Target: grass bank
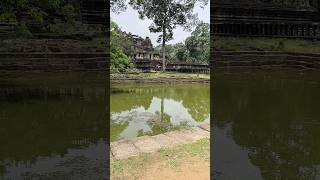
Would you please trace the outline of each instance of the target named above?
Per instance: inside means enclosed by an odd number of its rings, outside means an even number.
[[[138,156],[123,160],[116,161],[111,163],[111,179],[179,179],[189,179],[193,177],[196,179],[210,179],[210,142],[209,138],[205,138],[191,144],[185,144],[174,147],[168,148],[163,148],[157,152],[153,153],[148,153]]]
[[[152,80],[166,80],[175,79],[177,80],[181,79],[200,80],[208,80],[210,79],[210,75],[208,74],[199,74],[185,73],[167,72],[153,72],[149,73],[145,73],[127,74],[111,74],[111,80],[117,80],[134,79],[147,80],[145,81]]]
[[[287,52],[308,53],[320,53],[320,41],[316,41],[299,39],[276,38],[256,37],[215,37],[213,43],[215,49],[219,50],[242,51],[274,51]]]

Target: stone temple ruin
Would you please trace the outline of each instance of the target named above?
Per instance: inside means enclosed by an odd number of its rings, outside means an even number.
[[[149,37],[143,38],[133,34],[124,32],[119,32],[121,36],[125,37],[130,40],[133,44],[131,48],[133,52],[129,57],[133,62],[135,65],[135,67],[144,71],[159,70],[161,70],[158,68],[162,66],[162,58],[160,55],[160,53],[155,51],[153,47],[152,43]]]
[[[252,36],[275,37],[297,38],[312,39],[320,39],[320,0],[240,0],[216,0],[211,2],[212,13],[211,16],[212,21],[211,25],[212,31],[215,36]]]
[[[133,52],[129,57],[133,62],[134,63],[136,68],[141,70],[144,71],[157,71],[161,70],[162,64],[162,56],[161,52],[155,50],[149,37],[143,38],[133,34],[124,32],[119,32],[122,36],[127,38],[133,42],[132,48]],[[201,73],[208,73],[209,71],[209,66],[205,64],[194,63],[180,62],[170,62],[166,61],[166,71],[184,72]],[[165,58],[168,59],[168,57]]]

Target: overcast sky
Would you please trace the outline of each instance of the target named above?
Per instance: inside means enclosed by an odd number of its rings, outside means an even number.
[[[144,37],[142,38],[148,37],[150,38],[154,46],[159,45],[156,41],[158,37],[159,33],[152,33],[150,32],[148,27],[152,24],[151,20],[145,18],[144,20],[139,19],[139,17],[137,11],[132,9],[129,5],[127,9],[125,12],[121,12],[120,14],[111,13],[111,19],[117,23],[120,28],[124,31]],[[210,23],[210,3],[208,3],[208,5],[203,8],[201,8],[198,4],[195,8],[193,12],[198,14],[198,18],[203,21],[207,23]],[[173,40],[169,41],[168,44],[173,44],[179,42],[183,42],[187,37],[191,35],[191,32],[183,31],[183,28],[182,28],[178,26],[177,27],[174,31]]]

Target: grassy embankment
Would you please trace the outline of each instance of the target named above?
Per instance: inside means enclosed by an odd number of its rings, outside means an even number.
[[[117,77],[124,77],[129,76],[133,78],[151,79],[171,78],[190,78],[197,79],[201,78],[206,79],[210,79],[210,74],[199,74],[185,73],[167,72],[154,72],[152,73],[146,73],[128,74],[112,74],[111,76],[116,78]]]
[[[198,141],[194,143],[190,144],[179,145],[174,147],[168,148],[163,148],[157,152],[153,153],[147,153],[134,157],[128,159],[111,162],[111,178],[114,179],[120,178],[127,179],[167,179],[173,177],[180,179],[187,177],[194,177],[198,179],[209,179],[210,171],[210,142],[209,138],[205,138]]]
[[[240,51],[274,51],[287,52],[308,53],[320,53],[320,41],[316,41],[299,39],[274,38],[258,37],[216,37],[213,42],[215,49],[221,50]]]

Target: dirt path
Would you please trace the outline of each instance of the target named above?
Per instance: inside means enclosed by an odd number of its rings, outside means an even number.
[[[183,144],[173,147],[167,148],[163,148],[156,152],[150,153],[145,153],[126,159],[116,161],[111,164],[111,179],[114,180],[195,180],[210,180],[210,138],[205,138],[193,143],[187,144]]]
[[[129,173],[129,172],[116,173],[111,176],[111,180],[148,180],[210,180],[210,161],[205,161],[200,158],[194,157],[182,163],[180,163],[178,167],[173,167],[168,166],[166,162],[160,162],[149,165],[151,166],[145,167],[145,171],[133,172]]]

